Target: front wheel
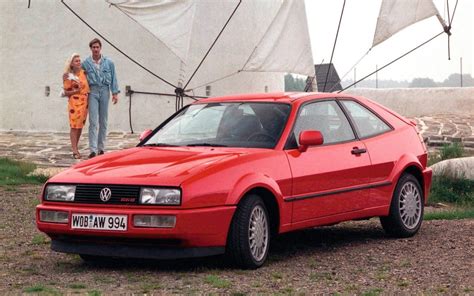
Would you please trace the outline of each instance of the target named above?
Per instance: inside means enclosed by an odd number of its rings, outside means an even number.
[[[384,229],[389,235],[397,237],[410,237],[416,234],[421,226],[423,218],[424,208],[424,202],[421,187],[417,179],[412,174],[403,174],[400,178],[392,198],[390,209],[389,216],[385,217],[380,217],[381,224]]]
[[[262,199],[257,195],[247,195],[239,204],[233,218],[228,237],[227,250],[227,254],[237,266],[247,269],[255,269],[263,265],[267,257],[270,243],[270,223],[268,213],[265,205]]]

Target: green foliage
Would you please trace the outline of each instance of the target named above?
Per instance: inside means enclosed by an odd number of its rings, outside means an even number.
[[[474,219],[474,208],[457,208],[452,210],[427,213],[424,216],[424,220],[449,220],[470,219]]]
[[[231,286],[230,282],[224,279],[222,279],[215,275],[209,275],[205,278],[205,282],[211,285],[216,288],[227,288]]]
[[[306,83],[305,79],[296,77],[291,74],[286,74],[285,77],[285,91],[304,91],[306,84]]]
[[[474,181],[462,178],[454,178],[444,175],[433,177],[430,195],[429,198],[429,202],[433,203],[442,202],[451,203],[463,207],[474,207]]]
[[[453,143],[449,144],[445,144],[438,153],[429,155],[428,164],[428,166],[430,166],[441,161],[449,159],[458,158],[465,156],[466,156],[466,152],[464,148],[461,144],[457,143]]]
[[[444,160],[449,159],[462,157],[464,154],[464,147],[458,143],[451,143],[453,144],[445,145],[443,146],[440,152],[440,161]]]
[[[409,87],[412,88],[419,88],[432,87],[436,87],[437,85],[435,81],[433,79],[429,78],[414,78],[410,84]]]
[[[34,245],[38,245],[47,244],[48,242],[45,237],[44,235],[38,234],[40,235],[35,235],[32,240],[32,244]]]
[[[41,184],[47,181],[48,177],[46,176],[36,176],[28,175],[36,169],[36,165],[31,163],[24,162],[12,160],[7,158],[0,158],[0,186],[12,185],[27,184]]]
[[[383,289],[379,288],[375,288],[364,292],[362,295],[365,296],[375,296],[380,295],[383,291]]]
[[[24,289],[23,292],[28,293],[34,293],[37,295],[60,295],[60,294],[56,289],[39,284],[38,284]]]

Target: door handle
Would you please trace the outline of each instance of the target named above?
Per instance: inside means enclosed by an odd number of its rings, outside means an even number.
[[[364,148],[361,148],[355,147],[351,150],[351,154],[355,155],[359,155],[363,153],[365,153],[368,151]]]

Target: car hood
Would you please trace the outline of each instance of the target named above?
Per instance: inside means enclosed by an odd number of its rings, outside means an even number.
[[[152,184],[164,186],[179,186],[187,179],[197,175],[204,170],[210,169],[217,164],[236,158],[244,154],[249,154],[248,150],[236,148],[190,147],[137,147],[121,151],[109,153],[80,163],[50,179],[49,182],[72,183],[121,184],[135,184],[140,185]]]

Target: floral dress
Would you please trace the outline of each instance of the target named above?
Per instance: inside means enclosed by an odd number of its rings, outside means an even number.
[[[68,78],[69,79],[64,80],[64,89],[68,91],[74,90],[79,85],[78,80],[81,86],[80,93],[70,96],[68,100],[68,108],[70,127],[79,129],[84,127],[85,122],[87,117],[88,107],[88,101],[89,87],[86,76],[85,72],[81,69],[78,75],[72,79]]]

